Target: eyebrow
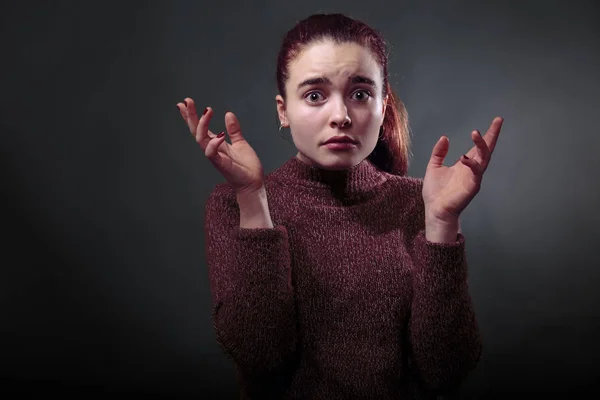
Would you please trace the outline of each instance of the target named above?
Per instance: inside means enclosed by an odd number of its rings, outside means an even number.
[[[307,79],[303,81],[298,85],[297,90],[298,90],[305,86],[324,84],[331,85],[332,83],[328,78],[320,76],[322,77],[316,77]],[[353,83],[362,83],[367,84],[375,88],[377,83],[373,80],[364,76],[359,75],[355,75],[348,78]]]

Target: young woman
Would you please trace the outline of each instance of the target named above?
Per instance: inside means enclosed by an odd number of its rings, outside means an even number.
[[[276,106],[282,128],[289,128],[298,154],[266,177],[259,159],[242,134],[234,113],[225,114],[225,125],[231,144],[207,129],[214,112],[207,107],[199,117],[191,97],[177,104],[182,116],[207,157],[228,182],[217,185],[206,203],[205,226],[207,258],[213,304],[213,324],[219,344],[235,363],[242,397],[256,399],[385,399],[430,398],[456,388],[480,358],[481,342],[467,283],[467,265],[464,238],[459,229],[459,216],[478,192],[503,122],[498,116],[483,137],[476,129],[470,134],[475,146],[450,168],[442,164],[449,148],[449,138],[442,136],[435,145],[423,180],[406,176],[409,160],[409,135],[406,110],[389,85],[385,39],[369,26],[340,14],[312,16],[298,23],[285,37],[278,57]]]

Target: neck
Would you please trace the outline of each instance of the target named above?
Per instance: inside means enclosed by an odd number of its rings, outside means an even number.
[[[380,170],[366,158],[356,165],[342,169],[329,169],[319,166],[308,164],[297,157],[293,157],[281,167],[273,173],[274,178],[285,183],[289,187],[300,187],[309,188],[309,192],[320,198],[327,198],[339,200],[359,200],[365,197],[370,197],[375,189],[388,179],[388,174]]]

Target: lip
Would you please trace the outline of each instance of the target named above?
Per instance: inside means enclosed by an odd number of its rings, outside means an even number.
[[[347,150],[351,149],[356,148],[356,144],[347,141],[345,142],[333,141],[324,145],[324,147],[328,148],[330,150]]]
[[[338,137],[333,137],[327,140],[324,144],[338,143],[351,144],[356,144],[358,143],[354,140],[347,136],[336,136]]]

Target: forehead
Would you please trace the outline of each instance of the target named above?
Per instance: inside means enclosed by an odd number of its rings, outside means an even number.
[[[338,44],[331,41],[324,41],[311,44],[304,48],[293,61],[289,64],[290,83],[294,84],[311,76],[324,76],[332,80],[341,79],[346,80],[350,76],[357,74],[369,77],[377,82],[381,82],[381,68],[371,53],[368,49],[356,43],[344,43]]]

